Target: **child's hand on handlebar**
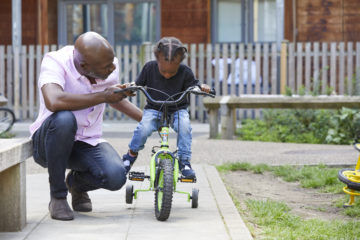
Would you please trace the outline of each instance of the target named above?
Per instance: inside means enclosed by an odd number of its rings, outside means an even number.
[[[208,93],[209,93],[211,89],[210,88],[207,84],[201,84],[200,89],[201,87],[201,91]]]

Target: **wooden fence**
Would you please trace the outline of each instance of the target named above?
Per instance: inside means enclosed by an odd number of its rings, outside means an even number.
[[[284,42],[278,48],[276,43],[224,44],[188,44],[188,56],[184,61],[193,71],[196,77],[202,82],[214,87],[219,95],[262,94],[281,94],[287,91],[296,94],[321,94],[360,95],[360,42],[354,43],[350,42],[330,43],[292,43]],[[41,61],[46,52],[57,50],[58,46],[53,45],[37,46],[32,45],[24,46],[19,49],[0,45],[0,93],[8,99],[8,106],[14,110],[17,118],[24,120],[36,118],[39,104],[37,82],[39,76]],[[120,73],[119,77],[120,83],[134,81],[144,63],[154,58],[151,44],[139,45],[133,45],[115,46],[116,56],[119,60]],[[206,120],[206,112],[200,98],[191,95],[191,104],[190,108],[191,118],[201,121]],[[108,107],[105,115],[105,119],[120,119],[125,117]],[[144,105],[144,99],[141,95],[130,100],[141,107]]]

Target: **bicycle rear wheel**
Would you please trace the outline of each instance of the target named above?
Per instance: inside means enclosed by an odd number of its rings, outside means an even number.
[[[170,214],[172,204],[173,190],[173,167],[171,159],[163,159],[160,163],[159,168],[157,172],[156,180],[157,184],[156,183],[155,198],[155,216],[159,221],[163,221],[167,220]]]
[[[15,122],[15,116],[12,110],[11,110],[7,108],[0,108],[0,134],[2,134],[10,130],[11,128]]]
[[[344,183],[351,189],[360,191],[360,172],[356,171],[354,170],[356,169],[347,168],[345,169],[341,169],[338,173],[338,177],[340,181]]]

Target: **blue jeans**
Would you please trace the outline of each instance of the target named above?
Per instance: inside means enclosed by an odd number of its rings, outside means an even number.
[[[186,109],[181,109],[172,114],[171,122],[170,125],[178,135],[178,143],[177,141],[179,161],[191,159],[192,129],[188,113]],[[147,139],[153,132],[158,130],[161,125],[160,120],[163,113],[152,109],[145,109],[143,113],[142,120],[137,126],[135,130],[131,141],[128,147],[134,152],[138,152],[143,149]]]
[[[71,111],[60,111],[53,114],[46,119],[38,130],[33,134],[33,156],[35,161],[42,166],[48,168],[51,196],[58,198],[66,198],[68,190],[64,181],[66,168],[77,171],[76,178],[73,179],[73,185],[78,190],[84,192],[101,188],[112,190],[118,190],[125,184],[126,180],[125,169],[121,158],[110,144],[105,142],[95,146],[79,141],[74,141],[77,128],[77,123],[75,117]]]

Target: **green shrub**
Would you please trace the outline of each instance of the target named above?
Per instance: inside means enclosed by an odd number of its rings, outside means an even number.
[[[256,120],[248,119],[243,121],[242,128],[237,129],[237,136],[242,140],[281,142],[303,143],[326,144],[350,144],[356,139],[360,138],[360,111],[346,108],[339,110],[324,110],[300,109],[292,110],[264,110],[262,120]]]
[[[333,111],[325,110],[265,110],[263,116],[263,120],[252,120],[248,119],[243,122],[242,128],[237,131],[239,138],[243,140],[263,141],[282,142],[307,143],[323,143],[327,135],[328,129],[328,123]]]
[[[326,143],[337,144],[348,144],[352,143],[359,138],[360,130],[360,111],[347,108],[342,108],[339,112],[330,119],[328,133],[326,139]]]

